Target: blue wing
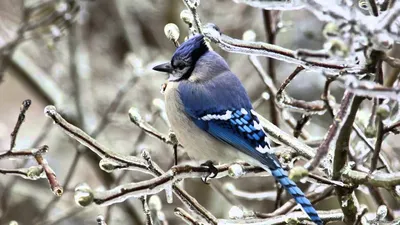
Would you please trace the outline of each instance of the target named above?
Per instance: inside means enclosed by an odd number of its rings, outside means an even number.
[[[275,155],[271,154],[269,144],[265,134],[259,123],[258,119],[252,112],[252,105],[244,88],[236,76],[229,71],[214,77],[212,81],[205,82],[201,84],[194,84],[188,81],[184,81],[180,83],[178,88],[182,102],[185,108],[185,112],[190,116],[196,125],[216,138],[229,144],[246,154],[252,157],[272,169],[280,167],[279,162]]]
[[[250,109],[240,108],[242,109],[231,109],[213,114],[206,114],[194,121],[201,128],[216,138],[229,144],[246,154],[251,156],[270,168],[272,170],[280,166],[279,162],[276,157],[271,151],[266,135],[261,126],[257,117],[253,115]]]

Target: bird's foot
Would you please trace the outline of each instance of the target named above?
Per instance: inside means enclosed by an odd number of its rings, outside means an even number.
[[[202,181],[206,184],[209,184],[208,180],[210,179],[208,178],[214,178],[216,177],[218,173],[218,169],[214,166],[214,162],[210,160],[206,161],[206,162],[201,164],[201,166],[209,167],[208,168],[208,170],[209,174],[204,177],[202,177]]]

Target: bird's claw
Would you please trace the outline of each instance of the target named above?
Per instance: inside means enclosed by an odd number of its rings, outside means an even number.
[[[216,177],[218,173],[218,169],[214,166],[214,162],[213,162],[210,160],[206,161],[206,162],[201,164],[201,166],[209,167],[208,168],[208,170],[209,174],[204,177],[202,177],[202,181],[206,184],[209,184],[208,180],[210,179],[208,178],[214,178]]]

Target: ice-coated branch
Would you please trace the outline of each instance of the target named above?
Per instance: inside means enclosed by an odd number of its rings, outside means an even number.
[[[267,10],[282,10],[280,11],[289,10],[295,10],[302,9],[304,6],[303,2],[299,0],[283,0],[285,1],[279,0],[233,0],[234,2],[239,3],[243,3],[249,5],[253,7],[260,8]]]
[[[294,149],[297,153],[297,154],[309,159],[313,158],[315,155],[315,150],[305,144],[299,140],[288,134],[277,127],[270,122],[262,116],[260,114],[256,113],[256,115],[260,120],[262,126],[271,139],[279,143],[281,143]]]
[[[278,90],[276,94],[276,101],[278,106],[282,108],[286,108],[292,111],[302,112],[303,113],[308,115],[313,114],[324,114],[326,111],[326,106],[322,100],[318,100],[310,102],[302,101],[304,100],[299,100],[292,98],[285,93],[285,89],[289,84],[304,68],[303,66],[298,66],[284,81],[281,86]]]
[[[344,85],[348,91],[349,91],[353,93],[358,96],[383,99],[391,99],[397,101],[400,99],[400,89],[396,87],[386,87],[382,85],[372,81],[369,81],[365,80],[361,81],[351,76],[347,76],[344,80]]]
[[[31,100],[29,99],[22,101],[22,103],[20,109],[20,111],[17,122],[16,123],[14,129],[11,134],[10,151],[15,147],[15,145],[18,133],[21,126],[25,119],[25,114],[26,112],[29,108],[31,104]],[[1,159],[1,155],[0,157]]]
[[[183,1],[186,6],[190,11],[192,13],[193,19],[194,24],[196,29],[198,33],[203,34],[202,26],[200,21],[199,16],[197,12],[197,7],[199,6],[200,2],[200,0],[183,0]]]
[[[257,201],[266,200],[275,200],[277,196],[276,191],[255,192],[248,192],[241,190],[237,189],[234,184],[230,183],[226,183],[224,186],[224,189],[230,194],[236,197],[242,198],[248,200],[259,200]]]
[[[226,35],[221,33],[218,27],[213,24],[209,24],[204,30],[204,34],[212,41],[219,45],[225,51],[243,54],[252,55],[256,55],[274,58],[274,59],[287,62],[302,66],[306,69],[323,70],[331,71],[335,72],[339,72],[344,69],[354,69],[349,66],[329,62],[321,61],[315,61],[302,59],[299,57],[297,57],[297,51],[295,51],[278,46],[262,42],[244,41],[239,39],[235,39]]]
[[[38,148],[24,149],[16,151],[12,150],[13,151],[6,151],[0,152],[0,160],[5,159],[25,159],[30,157],[34,157],[34,156],[39,154],[42,155],[46,154],[48,151],[48,147],[49,146],[45,145]]]
[[[147,196],[146,195],[141,197],[140,198],[140,199],[142,203],[143,212],[144,212],[146,219],[145,221],[145,225],[153,225],[153,219],[152,219],[149,207],[147,200]]]
[[[342,171],[342,176],[347,180],[353,183],[354,184],[369,184],[375,187],[379,187],[384,188],[389,190],[394,189],[396,185],[400,185],[400,172],[388,173],[376,172],[372,174],[364,172],[353,170],[349,168],[344,168]]]
[[[45,178],[47,178],[46,177],[43,172],[43,167],[39,165],[38,166],[34,166],[29,168],[11,169],[4,169],[0,168],[0,174],[6,175],[10,175],[19,176],[25,179],[34,180]]]
[[[167,144],[174,146],[176,143],[167,136],[163,134],[156,129],[143,119],[137,109],[132,107],[129,111],[129,117],[132,123],[133,123],[139,127],[144,131],[154,137],[155,137],[160,140]],[[180,144],[178,145],[182,147]]]
[[[218,220],[218,225],[231,225],[235,224],[258,225],[275,225],[292,224],[296,224],[300,221],[310,221],[309,217],[305,213],[301,212],[293,212],[287,214],[264,219],[255,218],[235,219],[225,220],[227,219],[222,219]],[[343,221],[343,213],[339,210],[332,210],[330,211],[317,211],[319,216],[325,223],[333,221]]]
[[[166,189],[182,179],[193,178],[202,178],[209,175],[209,168],[201,166],[200,167],[185,165],[173,166],[169,171],[168,171],[154,178],[136,183],[124,184],[107,191],[93,191],[93,202],[99,205],[109,205],[124,201],[129,198],[134,197],[141,197],[158,193]],[[265,171],[258,167],[250,166],[242,166],[241,176],[264,173]],[[235,176],[229,174],[231,165],[224,164],[216,166],[218,173],[217,178],[221,178],[227,176]],[[149,166],[149,169],[153,171],[155,170],[161,172],[156,166]]]
[[[182,220],[188,224],[193,225],[198,225],[202,224],[200,223],[187,212],[181,208],[180,209],[179,207],[174,210],[175,215],[182,219]]]
[[[118,155],[99,143],[83,131],[69,123],[59,114],[54,106],[47,106],[44,111],[47,116],[53,120],[55,124],[59,126],[65,133],[82,144],[83,145],[91,150],[95,153],[102,158],[108,158],[109,160],[113,160],[117,162],[117,163],[126,164],[135,168],[139,171],[149,173],[146,162],[136,157],[131,157],[133,156],[126,157]]]
[[[375,0],[367,0],[366,3],[369,11],[371,15],[376,16],[374,17],[378,17],[379,14],[379,10]]]
[[[255,216],[259,218],[269,218],[277,216],[286,214],[292,210],[293,210],[293,208],[297,206],[297,204],[294,199],[291,199],[284,204],[273,212],[271,213],[266,213],[254,212]],[[317,191],[311,192],[305,195],[309,199],[310,199],[312,204],[315,204],[324,199],[330,196],[331,196],[332,192],[335,188],[331,186],[319,191]]]
[[[387,133],[391,132],[395,134],[399,134],[400,132],[399,130],[400,126],[400,121],[399,121],[397,122],[396,122],[384,128],[383,132],[386,133]]]
[[[256,56],[252,55],[248,56],[249,60],[256,70],[266,86],[269,90],[269,92],[273,99],[277,98],[276,97],[277,89],[271,78],[269,76],[265,71],[262,66],[259,60]],[[295,129],[296,125],[296,121],[292,114],[288,111],[284,111],[281,109],[282,116],[284,121],[293,129]],[[309,139],[310,135],[307,131],[303,130],[300,135],[304,139]],[[262,98],[264,96],[261,96],[261,100]]]
[[[211,214],[194,199],[183,190],[177,186],[173,184],[168,180],[162,180],[162,172],[163,173],[155,163],[152,167],[148,162],[150,159],[146,161],[132,156],[128,157],[120,156],[103,146],[80,129],[67,122],[57,111],[54,106],[47,106],[44,111],[47,116],[49,117],[68,135],[79,142],[83,145],[91,150],[102,158],[108,158],[108,160],[112,160],[116,163],[122,165],[127,164],[132,168],[136,168],[136,170],[156,176],[161,176],[161,177],[152,178],[160,182],[165,185],[158,186],[156,190],[153,187],[155,183],[145,183],[149,181],[140,182],[136,184],[129,184],[130,189],[130,193],[125,193],[125,189],[122,187],[112,189],[114,192],[110,195],[117,193],[117,195],[109,198],[115,202],[120,202],[119,197],[127,199],[126,198],[125,194],[139,197],[143,195],[143,191],[139,188],[149,188],[154,192],[156,193],[167,188],[165,182],[169,182],[167,189],[171,186],[175,194],[191,209],[202,216],[207,221],[216,224],[216,220],[212,214]],[[85,186],[86,187],[78,187],[75,194],[77,201],[82,205],[87,205],[94,201],[93,193],[90,188]],[[107,204],[101,196],[97,202]],[[139,186],[134,186],[139,184]]]
[[[346,122],[347,117],[349,116],[350,108],[349,106],[352,104],[354,97],[353,93],[347,92],[344,96],[342,100],[341,106],[337,114],[336,115],[332,125],[330,126],[328,131],[324,139],[324,140],[318,148],[315,156],[308,166],[308,170],[312,171],[315,168],[319,165],[323,157],[325,157],[329,150],[329,149],[334,147],[334,143],[335,143],[341,130]]]
[[[350,145],[350,137],[352,130],[352,126],[356,117],[356,115],[360,105],[364,99],[364,98],[356,96],[349,92],[345,92],[345,96],[344,98],[348,97],[348,109],[345,113],[347,114],[342,125],[341,124],[340,129],[338,132],[335,145],[332,146],[334,150],[333,165],[332,180],[340,180],[342,171],[348,161],[348,156]],[[358,201],[353,190],[348,189],[339,187],[335,187],[335,191],[337,194],[338,201],[342,203],[340,205],[342,209],[345,219],[346,223],[354,223],[358,209]]]
[[[63,189],[61,186],[58,181],[55,173],[48,164],[47,160],[43,158],[44,157],[40,154],[37,154],[34,156],[37,162],[43,169],[45,173],[51,189],[55,195],[59,197],[60,196],[63,194]]]

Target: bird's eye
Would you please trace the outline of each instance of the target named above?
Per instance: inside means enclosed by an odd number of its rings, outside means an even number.
[[[175,67],[180,70],[184,69],[185,67],[186,66],[182,63],[179,64]]]

